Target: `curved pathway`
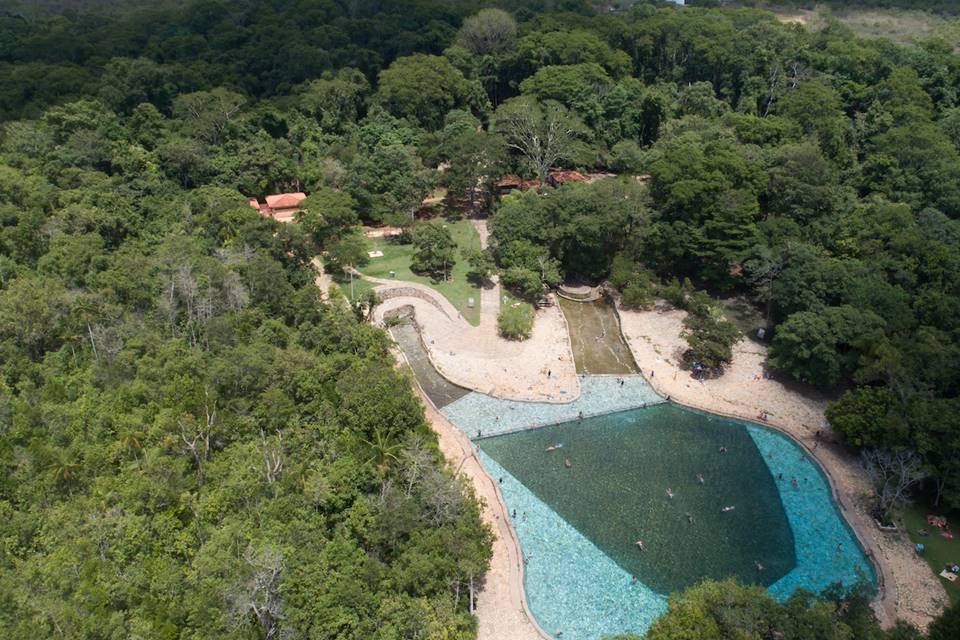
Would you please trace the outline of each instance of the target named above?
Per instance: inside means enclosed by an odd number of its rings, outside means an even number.
[[[528,610],[523,589],[523,568],[519,544],[509,520],[507,508],[495,481],[491,478],[476,456],[476,451],[467,436],[439,412],[416,382],[414,388],[425,408],[426,417],[438,437],[439,447],[444,457],[457,474],[467,477],[482,505],[482,518],[493,533],[492,555],[489,569],[477,587],[475,598],[475,611],[478,621],[477,640],[545,640],[550,638],[537,624]],[[406,359],[401,351],[396,350],[398,363]]]
[[[479,326],[470,325],[450,302],[431,287],[417,283],[363,276],[377,285],[374,291],[382,301],[374,310],[373,321],[382,324],[386,316],[405,307],[412,308],[431,362],[440,373],[455,384],[493,396],[510,400],[567,403],[579,396],[580,389],[565,319],[557,305],[535,311],[534,325],[530,338],[523,341],[505,340],[498,335],[497,324],[501,295],[499,284],[495,281],[481,292],[481,320]],[[484,247],[488,236],[484,220],[473,221]]]
[[[839,506],[868,553],[878,564],[880,592],[873,606],[882,624],[889,627],[900,617],[924,630],[947,602],[946,592],[929,566],[915,555],[912,544],[904,533],[883,533],[873,523],[865,507],[873,491],[857,459],[835,443],[824,415],[827,399],[796,391],[775,380],[763,377],[767,353],[765,347],[745,339],[735,346],[733,361],[721,378],[698,382],[678,366],[685,343],[680,336],[686,311],[676,310],[663,312],[622,310],[618,308],[623,333],[643,373],[658,392],[680,403],[715,413],[755,422],[761,411],[768,413],[768,424],[792,436],[819,462],[832,484]],[[822,438],[815,437],[822,430]]]

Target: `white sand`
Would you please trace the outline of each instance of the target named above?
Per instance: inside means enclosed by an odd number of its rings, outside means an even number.
[[[505,340],[498,335],[497,322],[501,301],[501,289],[495,277],[492,286],[481,290],[481,318],[479,326],[470,325],[449,301],[430,287],[416,283],[367,277],[377,285],[375,292],[385,300],[374,311],[373,320],[381,324],[385,315],[403,307],[412,307],[430,359],[441,374],[458,385],[504,399],[526,401],[555,402],[570,402],[579,396],[579,384],[565,319],[558,305],[536,310],[531,337],[523,341]],[[484,248],[487,244],[488,236],[485,220],[472,220]],[[388,297],[401,292],[400,297]]]
[[[762,410],[768,412],[768,423],[793,436],[817,459],[830,477],[843,512],[867,550],[877,560],[885,588],[873,605],[881,622],[889,626],[899,617],[924,629],[947,603],[947,596],[941,584],[928,565],[917,557],[907,535],[883,533],[874,525],[866,510],[873,489],[857,460],[845,448],[832,443],[833,437],[824,415],[827,398],[815,392],[762,377],[767,348],[745,339],[734,348],[733,361],[722,377],[700,383],[678,366],[687,343],[680,337],[685,311],[630,311],[620,309],[623,332],[638,364],[649,381],[659,392],[681,403],[717,413],[756,420]],[[815,437],[816,430],[823,430],[824,441],[819,443]]]

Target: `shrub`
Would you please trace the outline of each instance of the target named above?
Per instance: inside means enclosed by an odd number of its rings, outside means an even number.
[[[698,363],[707,371],[713,373],[722,373],[724,366],[732,360],[732,347],[741,339],[742,335],[738,329],[730,322],[721,318],[689,315],[684,322],[685,326],[682,336],[687,342],[688,348],[683,355],[684,360],[689,366]]]
[[[543,291],[543,287],[538,273],[523,267],[510,267],[502,272],[500,279],[503,286],[511,291],[518,296],[529,301],[534,301],[542,295]]]
[[[644,151],[636,141],[627,139],[616,143],[611,150],[610,157],[610,168],[619,173],[639,173],[642,169],[644,158]]]
[[[621,296],[621,303],[624,307],[633,308],[646,308],[653,304],[654,300],[654,295],[652,287],[649,282],[644,283],[639,281],[632,281],[623,290]]]
[[[637,267],[636,263],[623,253],[619,253],[614,256],[611,264],[611,268],[608,280],[613,287],[619,290],[623,290],[627,284],[633,280],[636,274]]]
[[[524,305],[510,305],[502,308],[498,317],[498,329],[501,336],[508,339],[515,340],[523,340],[529,337],[532,329],[533,320],[529,308]]]

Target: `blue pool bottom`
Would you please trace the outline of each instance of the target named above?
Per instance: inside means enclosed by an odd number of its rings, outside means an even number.
[[[482,393],[472,392],[442,408],[441,413],[471,438],[494,436],[536,427],[574,420],[581,414],[585,417],[602,415],[665,402],[640,375],[630,375],[621,377],[610,375],[580,376],[581,394],[574,401],[567,403],[546,403],[503,400]]]

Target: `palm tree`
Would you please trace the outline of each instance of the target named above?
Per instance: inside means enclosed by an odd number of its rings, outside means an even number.
[[[392,433],[386,432],[382,429],[376,429],[373,434],[372,439],[362,439],[362,442],[372,449],[372,455],[366,462],[375,462],[377,470],[382,474],[388,469],[390,462],[398,462],[399,458],[398,453],[401,448],[401,444],[395,440]]]

